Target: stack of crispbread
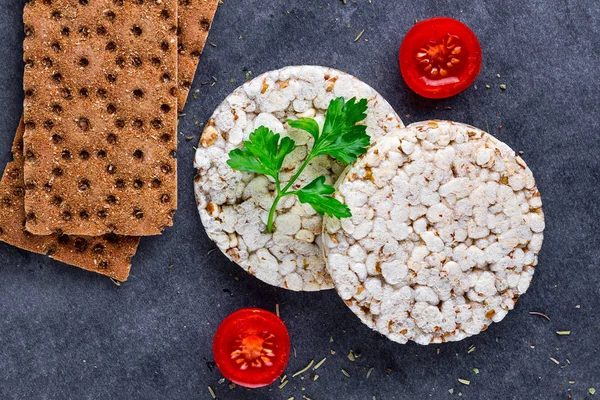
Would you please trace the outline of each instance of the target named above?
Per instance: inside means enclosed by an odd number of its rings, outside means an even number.
[[[49,255],[57,260],[106,275],[120,281],[126,280],[141,236],[160,234],[172,221],[177,203],[176,149],[177,145],[177,113],[182,110],[219,0],[32,0],[25,6],[24,79],[25,100],[23,119],[16,134],[13,149],[14,161],[7,165],[1,183],[0,240],[26,250]]]

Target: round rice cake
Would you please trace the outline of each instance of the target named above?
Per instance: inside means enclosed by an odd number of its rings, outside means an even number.
[[[408,126],[381,139],[353,165],[347,169],[338,182],[335,197],[349,206],[354,216],[344,220],[324,219],[324,248],[330,273],[340,296],[365,324],[396,342],[405,343],[410,339],[422,345],[461,340],[485,330],[492,323],[501,321],[529,286],[542,244],[544,225],[541,199],[532,173],[523,160],[505,144],[477,128],[448,121],[426,121]]]
[[[286,123],[287,119],[314,118],[322,126],[330,101],[338,97],[368,99],[367,119],[362,123],[367,124],[367,132],[373,139],[404,126],[391,106],[374,89],[352,76],[334,69],[316,66],[295,66],[268,72],[253,79],[237,89],[220,104],[205,127],[195,157],[195,166],[198,170],[194,185],[198,209],[207,234],[225,255],[249,273],[269,284],[292,290],[314,291],[334,288],[326,269],[321,247],[322,218],[307,204],[301,204],[294,195],[283,198],[277,206],[274,233],[268,233],[266,225],[269,210],[275,196],[275,185],[272,179],[259,175],[232,170],[227,163],[229,151],[243,146],[243,141],[248,139],[251,132],[260,126],[265,126],[284,137],[289,136],[298,146],[284,161],[281,177],[282,186],[289,180],[312,148],[313,138],[306,132],[290,128]],[[304,186],[323,174],[328,184],[333,184],[346,166],[327,156],[320,156],[312,160],[293,187]]]

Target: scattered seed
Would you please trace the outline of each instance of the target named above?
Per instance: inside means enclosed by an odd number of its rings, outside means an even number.
[[[488,84],[485,85],[486,89],[490,89],[492,87]]]
[[[569,380],[568,383],[571,384],[575,384],[575,381],[571,380]]]
[[[210,394],[213,399],[216,399],[216,395],[214,391],[211,386],[208,386],[208,390]]]
[[[319,375],[314,375],[312,379],[314,381],[316,381],[319,377]]]
[[[468,380],[459,378],[458,381],[460,383],[466,385],[470,385],[470,381]]]
[[[324,358],[318,362],[313,368],[313,370],[316,370],[323,365],[323,364],[326,360],[326,358]]]
[[[276,313],[277,317],[280,317],[279,305],[277,302],[275,309],[276,309]]]
[[[113,278],[110,278],[111,281],[118,287],[119,287],[123,284],[122,283],[118,281]]]
[[[218,383],[221,384],[223,384],[225,382],[225,378],[220,378],[222,379],[219,379]]]
[[[357,36],[354,40],[354,42],[358,42],[363,35],[365,31],[364,28]]]
[[[535,315],[543,317],[549,321],[550,321],[550,318],[546,315],[540,312],[529,312],[530,315]]]
[[[554,358],[552,357],[550,357],[550,360],[554,362],[556,365],[560,365],[560,362]]]
[[[291,376],[294,377],[295,377],[307,371],[311,368],[314,363],[314,360],[311,360],[309,364],[304,368],[298,371]],[[294,350],[295,352],[295,349]]]
[[[344,369],[342,367],[341,371],[345,376],[349,378],[351,377],[349,373]]]
[[[498,79],[499,78],[502,76],[499,74],[496,75]]]
[[[217,45],[215,43],[211,42],[209,42],[209,45],[213,47],[217,47]]]
[[[353,362],[354,360],[355,362],[355,357],[353,352],[354,351],[350,350],[347,356],[348,359]]]
[[[506,90],[506,84],[500,84],[499,86],[501,90]]]

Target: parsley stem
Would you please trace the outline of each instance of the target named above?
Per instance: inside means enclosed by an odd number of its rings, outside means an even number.
[[[285,196],[294,194],[294,192],[287,192],[299,177],[303,171],[308,165],[314,156],[311,152],[307,158],[298,170],[292,177],[285,187],[281,190],[279,180],[276,180],[276,186],[277,194],[274,200],[270,210],[267,225],[267,229],[269,233],[273,233],[273,226],[276,208],[280,200]]]

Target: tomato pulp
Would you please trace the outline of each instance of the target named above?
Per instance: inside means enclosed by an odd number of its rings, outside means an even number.
[[[409,87],[418,94],[427,98],[444,98],[454,96],[469,87],[475,80],[481,68],[482,58],[481,48],[478,39],[468,26],[457,20],[445,17],[436,17],[419,22],[408,31],[400,47],[399,59],[400,69],[403,77]]]
[[[213,353],[216,364],[224,377],[235,383],[245,387],[254,388],[268,385],[275,381],[284,371],[288,363],[290,352],[290,341],[288,331],[282,320],[271,312],[257,308],[247,308],[236,311],[225,318],[218,328],[213,341]]]

